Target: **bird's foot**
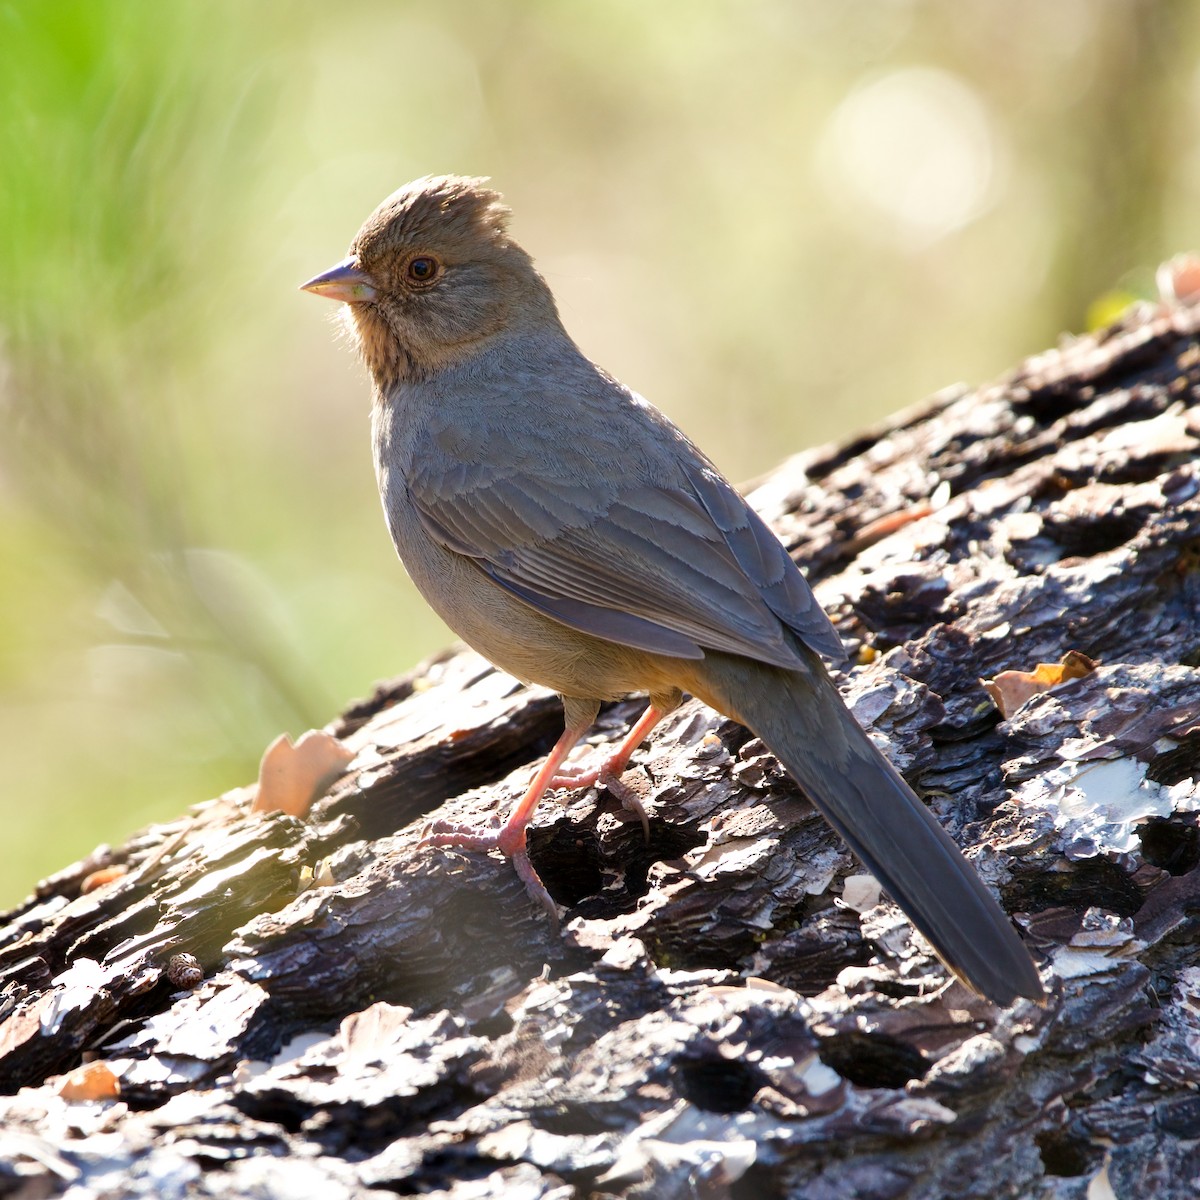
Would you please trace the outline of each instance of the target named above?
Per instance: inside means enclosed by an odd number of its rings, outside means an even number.
[[[584,764],[564,764],[549,782],[548,788],[581,789],[597,785],[605,787],[621,804],[623,808],[637,816],[642,826],[645,840],[649,843],[649,818],[640,796],[634,788],[624,782],[622,777],[628,766],[630,753],[623,744],[617,751],[606,755],[594,755]]]
[[[503,826],[490,830],[482,830],[473,825],[442,821],[426,824],[419,845],[454,847],[476,851],[498,850],[510,859],[531,898],[557,921],[558,908],[529,860],[527,845],[527,830],[537,805],[547,789],[559,787],[577,789],[601,783],[617,796],[624,807],[639,816],[647,842],[650,838],[648,817],[637,792],[621,780],[633,752],[666,710],[652,704],[617,748],[605,755],[598,756],[594,765],[566,766],[564,761],[595,717],[596,705],[589,702],[572,718],[574,701],[564,701],[568,717],[567,727]]]
[[[494,830],[482,830],[477,826],[444,821],[429,822],[423,829],[418,845],[452,847],[475,851],[498,850],[508,858],[530,897],[557,922],[559,915],[558,908],[529,859],[526,842],[528,822],[517,823],[510,819],[504,826]]]
[[[606,774],[610,774],[608,756],[596,761],[596,755],[590,755],[586,764],[563,764],[549,782],[547,788],[580,789],[592,786],[601,780]]]

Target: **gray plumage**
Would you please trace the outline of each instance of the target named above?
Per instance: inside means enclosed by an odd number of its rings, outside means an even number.
[[[662,414],[587,360],[561,327],[551,293],[526,254],[506,233],[507,210],[481,180],[444,177],[416,181],[389,197],[363,225],[346,260],[305,287],[348,303],[355,334],[374,381],[373,442],[381,493],[392,538],[417,587],[451,628],[497,665],[523,679],[552,687],[564,697],[568,728],[555,751],[560,762],[604,700],[643,690],[651,695],[650,724],[688,691],[750,727],[766,742],[954,971],[995,1002],[1043,995],[1037,972],[1010,923],[944,831],[848,714],[817,656],[842,657],[841,641],[783,546],[706,457]],[[549,903],[525,854],[525,826],[544,788],[562,782],[550,762],[499,835],[442,829],[434,842],[504,849],[538,897]],[[627,743],[610,764],[618,774],[633,747]]]

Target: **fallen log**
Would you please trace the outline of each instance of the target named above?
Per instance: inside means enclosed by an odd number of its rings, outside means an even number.
[[[1200,307],[1143,305],[1102,334],[1068,340],[989,387],[952,389],[847,443],[798,454],[753,489],[752,499],[798,557],[854,656],[838,681],[854,711],[929,804],[1025,932],[1051,990],[1050,1004],[998,1010],[954,982],[755,738],[691,700],[661,726],[625,778],[649,813],[649,832],[603,788],[543,805],[530,838],[532,861],[565,913],[556,929],[499,858],[417,847],[426,819],[484,819],[507,808],[562,727],[556,698],[512,681],[465,649],[446,651],[347,711],[328,728],[353,756],[345,773],[303,816],[253,811],[254,787],[241,788],[59,872],[0,922],[0,1196],[365,1195],[369,1191],[473,1197],[1193,1197],[1200,1185],[1200,788]],[[635,700],[605,708],[593,742],[616,740],[641,710]]]

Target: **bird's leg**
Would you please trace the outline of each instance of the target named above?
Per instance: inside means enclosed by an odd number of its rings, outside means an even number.
[[[548,788],[583,788],[599,783],[605,785],[626,810],[636,814],[641,823],[645,840],[649,842],[649,818],[639,796],[621,782],[621,777],[627,768],[630,758],[656,725],[674,708],[674,704],[659,706],[652,700],[649,706],[615,750],[605,754],[594,752],[588,766],[563,766],[548,784]]]
[[[656,725],[670,712],[671,708],[659,708],[652,702],[614,751],[603,755],[593,755],[589,765],[567,766],[561,767],[549,784],[550,788],[566,787],[579,788],[591,786],[599,782],[610,782],[619,778],[627,768],[630,758]]]
[[[661,695],[652,695],[648,707],[616,749],[606,754],[593,752],[589,766],[564,766],[549,784],[551,788],[565,787],[580,788],[600,783],[615,795],[625,809],[636,814],[641,822],[645,839],[649,842],[649,820],[641,800],[633,790],[622,783],[621,779],[633,754],[657,724],[678,706],[682,699],[682,693],[675,690]]]
[[[498,849],[509,858],[531,897],[557,919],[557,908],[529,860],[526,843],[527,829],[537,805],[556,778],[560,767],[578,741],[593,723],[599,708],[598,702],[563,697],[565,729],[500,830],[484,832],[473,826],[444,822],[430,823],[422,833],[421,845],[450,846],[474,850]]]

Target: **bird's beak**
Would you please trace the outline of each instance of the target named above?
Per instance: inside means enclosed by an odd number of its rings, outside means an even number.
[[[371,276],[360,268],[356,257],[352,255],[330,269],[300,285],[300,289],[337,301],[349,303],[365,303],[373,301],[377,294],[377,287]]]

